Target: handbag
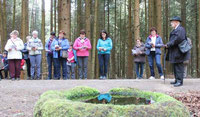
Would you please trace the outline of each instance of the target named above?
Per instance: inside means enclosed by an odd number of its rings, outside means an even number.
[[[179,48],[182,53],[185,53],[191,50],[192,46],[191,42],[190,44],[188,38],[187,38],[184,40],[179,44],[178,45]]]
[[[62,50],[62,58],[68,58],[68,51],[66,50]]]

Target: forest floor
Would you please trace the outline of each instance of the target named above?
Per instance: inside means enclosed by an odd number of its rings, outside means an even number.
[[[112,88],[121,87],[128,87],[142,89],[140,90],[153,91],[160,92],[168,94],[183,102],[191,111],[194,115],[194,116],[199,114],[200,117],[200,79],[186,79],[184,80],[184,84],[182,87],[178,87],[176,88],[171,85],[170,86],[170,81],[174,81],[171,79],[167,79],[165,83],[161,80],[69,80],[65,81],[61,80],[60,81],[56,80],[52,80],[46,81],[48,80],[30,81],[24,80],[16,81],[4,80],[0,81],[0,117],[32,117],[33,115],[33,109],[36,102],[38,100],[40,95],[46,91],[51,90],[67,90],[71,88],[73,88],[77,86],[87,86],[96,88],[103,93],[107,92],[108,91]]]

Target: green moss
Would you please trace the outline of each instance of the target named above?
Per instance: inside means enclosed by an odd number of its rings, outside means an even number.
[[[91,104],[82,102],[83,100],[95,98],[96,97],[100,94],[99,91],[93,88],[87,87],[76,87],[76,88],[66,91],[49,91],[42,94],[40,98],[36,104],[34,110],[34,117],[131,117],[135,116],[140,117],[147,117],[151,116],[152,117],[156,116],[161,117],[188,117],[190,116],[189,112],[185,106],[182,103],[167,95],[160,93],[141,91],[137,89],[125,88],[118,88],[112,89],[108,92],[114,97],[132,97],[132,96],[144,98],[149,99],[152,97],[153,100],[155,100],[155,103],[150,105],[123,105],[125,106],[116,105],[108,104],[110,105],[96,104]]]

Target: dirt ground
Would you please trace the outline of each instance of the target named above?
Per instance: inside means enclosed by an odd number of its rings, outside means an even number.
[[[32,117],[33,115],[33,109],[36,102],[39,98],[40,95],[46,91],[51,90],[68,90],[77,86],[88,86],[96,88],[103,93],[104,93],[110,90],[108,89],[119,87],[126,87],[137,88],[143,90],[161,92],[171,95],[176,98],[182,100],[181,96],[184,97],[184,94],[190,95],[189,94],[188,92],[200,92],[200,79],[186,79],[184,82],[184,86],[176,88],[169,84],[170,81],[174,81],[171,79],[167,79],[165,85],[163,81],[159,80],[66,80],[68,81],[61,80],[48,80],[30,81],[24,80],[16,81],[4,80],[0,81],[0,117]],[[200,105],[198,102],[197,105]],[[177,94],[179,95],[174,95]]]

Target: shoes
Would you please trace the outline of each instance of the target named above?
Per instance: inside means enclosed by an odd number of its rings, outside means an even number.
[[[174,82],[170,82],[170,84],[174,85],[174,84],[178,83],[175,81]]]
[[[174,87],[179,87],[183,85],[183,83],[177,82],[178,83],[174,84]]]
[[[15,78],[11,78],[12,81],[15,81]]]
[[[160,79],[163,80],[164,80],[164,76],[161,76]]]
[[[156,78],[152,76],[148,79],[153,80]]]
[[[20,79],[20,78],[16,78],[18,82]]]

